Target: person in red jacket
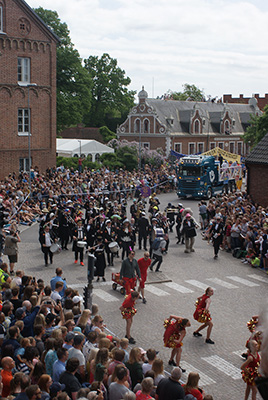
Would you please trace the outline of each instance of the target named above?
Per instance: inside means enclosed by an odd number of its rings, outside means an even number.
[[[127,295],[125,299],[120,308],[121,313],[123,317],[126,321],[126,336],[124,337],[128,338],[130,344],[134,344],[136,343],[134,339],[134,338],[131,337],[130,332],[133,321],[133,317],[136,313],[137,311],[134,307],[135,303],[139,296],[139,293],[136,291],[132,291],[131,293]]]
[[[141,292],[142,297],[144,305],[146,302],[146,300],[144,295],[144,291],[145,283],[147,279],[147,272],[148,268],[151,264],[151,260],[149,256],[149,252],[146,251],[144,254],[144,257],[139,259],[138,261],[138,265],[140,270],[141,278],[139,282],[139,286],[138,290],[139,294]]]
[[[208,287],[205,292],[205,294],[197,299],[196,304],[196,309],[193,315],[194,319],[203,324],[197,329],[197,330],[193,332],[193,336],[198,337],[203,336],[199,332],[205,328],[207,327],[207,334],[206,343],[210,344],[214,344],[214,341],[211,340],[210,337],[213,325],[211,316],[209,311],[209,307],[211,303],[211,297],[214,293],[213,289],[210,287]]]

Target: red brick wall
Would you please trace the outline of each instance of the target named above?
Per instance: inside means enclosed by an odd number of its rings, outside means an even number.
[[[227,95],[223,95],[223,102],[226,103],[226,102],[231,103],[235,103],[248,104],[250,97],[244,97],[243,94],[239,94],[241,95],[237,98],[233,98],[231,94],[225,94]],[[256,99],[258,103],[258,106],[262,111],[264,108],[266,104],[267,106],[268,102],[268,95],[266,92],[265,97],[260,97],[259,94],[255,94],[253,95]]]
[[[150,150],[155,150],[159,148],[162,148],[165,152],[166,144],[165,137],[159,137],[149,138],[143,135],[141,137],[141,141],[142,143],[147,142],[145,143],[149,142],[150,144]],[[135,141],[139,143],[139,136],[121,136],[120,134],[120,140],[126,140],[130,142]]]
[[[254,202],[258,203],[264,207],[268,206],[268,165],[258,165],[250,164],[247,165],[248,169],[248,185],[247,189],[248,193],[252,198]]]
[[[1,164],[0,179],[12,171],[19,172],[19,157],[28,158],[28,136],[18,136],[17,118],[18,108],[28,108],[28,88],[18,86],[17,73],[17,57],[28,57],[31,61],[31,83],[37,83],[36,87],[30,89],[31,129],[31,150],[32,166],[38,165],[40,171],[44,171],[47,167],[55,165],[56,161],[56,41],[46,29],[27,9],[21,7],[13,0],[8,0],[6,4],[4,14],[6,35],[0,35],[0,122],[0,160]],[[25,22],[28,29],[26,35],[22,34],[19,28],[20,21]]]

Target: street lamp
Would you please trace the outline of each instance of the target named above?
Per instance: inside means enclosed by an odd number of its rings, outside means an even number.
[[[26,83],[26,84],[19,82],[19,86],[23,87],[27,87],[28,91],[28,98],[27,102],[28,114],[28,154],[29,174],[29,196],[31,199],[31,124],[30,105],[30,89],[31,87],[35,87],[38,85],[35,83]]]
[[[81,140],[78,140],[79,144],[80,152],[80,159],[81,157]]]

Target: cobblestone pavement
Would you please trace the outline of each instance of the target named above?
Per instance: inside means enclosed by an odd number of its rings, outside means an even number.
[[[249,335],[246,324],[252,315],[257,315],[267,298],[268,276],[262,272],[242,263],[225,252],[221,251],[218,260],[213,260],[213,247],[201,239],[199,230],[195,245],[195,253],[185,254],[183,244],[176,245],[175,233],[170,233],[170,247],[161,267],[162,273],[149,272],[145,293],[148,304],[144,304],[139,299],[137,303],[137,313],[134,319],[132,334],[138,345],[144,348],[155,347],[164,361],[166,372],[171,371],[168,362],[170,351],[163,347],[163,321],[171,314],[179,315],[190,319],[192,326],[188,328],[183,347],[181,365],[188,371],[199,371],[201,378],[201,383],[206,393],[212,394],[216,400],[241,400],[244,396],[245,385],[241,378],[240,367],[243,361],[240,355],[245,350],[244,345]],[[74,257],[71,250],[62,252],[54,256],[54,264],[45,268],[38,240],[38,224],[22,231],[18,267],[24,269],[26,274],[42,277],[47,284],[54,275],[55,267],[62,266],[68,284],[79,289],[82,295],[82,288],[86,283],[86,268],[73,264]],[[120,269],[120,259],[115,259],[115,267],[106,267],[106,282],[94,283],[93,302],[97,303],[108,329],[120,338],[125,335],[125,321],[122,320],[119,309],[123,299],[118,289],[112,290],[111,273]],[[192,317],[195,307],[195,299],[201,295],[207,286],[212,286],[215,290],[211,305],[211,312],[214,324],[212,335],[215,345],[205,344],[204,337],[198,338],[193,337],[193,332],[199,325]],[[159,196],[162,210],[169,201],[176,205],[178,200],[174,192]],[[193,209],[195,217],[198,221],[198,201],[186,200],[182,204]],[[137,251],[136,258],[142,257],[142,251]],[[186,372],[182,377],[183,382],[188,377]]]

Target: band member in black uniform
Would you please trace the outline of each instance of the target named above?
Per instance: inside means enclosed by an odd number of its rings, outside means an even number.
[[[147,240],[148,232],[149,222],[145,215],[145,212],[141,212],[141,216],[138,220],[137,222],[138,230],[138,236],[139,248],[141,251],[142,240],[143,242],[143,247],[146,252],[147,250]]]
[[[40,233],[39,240],[41,245],[41,249],[44,255],[45,264],[47,267],[48,263],[48,257],[50,258],[50,262],[52,265],[53,261],[53,254],[50,249],[50,248],[53,243],[55,239],[54,235],[53,234],[50,230],[49,225],[45,225],[44,228],[43,232]]]
[[[94,222],[93,218],[90,217],[85,225],[85,230],[87,245],[87,247],[93,247],[95,239],[96,231],[94,224]]]
[[[73,233],[73,244],[72,251],[76,252],[75,253],[75,259],[74,263],[77,264],[78,260],[78,255],[80,255],[80,265],[83,266],[84,266],[83,260],[84,252],[84,246],[81,247],[77,245],[79,241],[86,241],[86,234],[84,229],[82,225],[82,220],[78,220],[77,222],[77,226],[74,228]]]
[[[97,244],[93,247],[95,247],[94,256],[96,257],[95,266],[95,276],[97,276],[97,283],[100,279],[101,276],[102,278],[103,279],[101,280],[106,281],[105,277],[104,277],[106,265],[105,255],[104,253],[105,247],[103,243],[102,244],[103,237],[101,236],[97,236]]]
[[[61,242],[61,246],[63,250],[64,249],[68,250],[67,246],[69,239],[69,230],[68,215],[69,209],[65,209],[64,211],[60,211],[59,218],[59,237]]]
[[[130,211],[131,217],[135,219],[136,221],[137,215],[137,211],[138,209],[137,204],[137,200],[135,199],[134,198],[133,203],[130,208]]]
[[[106,223],[106,228],[104,229],[103,236],[102,235],[105,245],[105,249],[107,256],[108,266],[113,266],[113,263],[114,255],[111,251],[109,247],[109,245],[111,242],[116,241],[115,234],[114,229],[113,231],[111,220],[107,220]]]
[[[214,250],[214,259],[217,259],[220,246],[222,242],[223,238],[224,225],[223,224],[221,221],[221,217],[219,215],[216,217],[216,221],[213,224],[211,228],[210,233],[212,238]]]
[[[135,242],[135,240],[133,232],[131,228],[129,220],[125,219],[123,223],[123,226],[120,232],[120,244],[122,248],[122,260],[124,260],[125,256],[127,257],[131,251],[130,248],[132,249]]]
[[[149,243],[150,247],[149,252],[150,254],[150,258],[152,258],[152,253],[153,251],[152,246],[153,240],[154,242],[153,235],[154,229],[158,227],[157,226],[158,222],[156,218],[152,218],[151,223],[151,225],[149,225],[148,229]]]
[[[96,226],[97,234],[102,236],[106,226],[105,225],[105,216],[102,214],[100,214],[98,219],[96,223]]]
[[[182,214],[184,209],[182,208],[181,208],[178,213],[176,219],[176,227],[177,239],[178,239],[176,244],[179,244],[182,239],[182,244],[184,244],[184,237],[181,232],[182,218]]]
[[[175,224],[175,215],[176,211],[175,206],[174,206],[170,203],[168,203],[168,205],[165,209],[167,217],[169,221],[169,226],[170,232],[173,232],[173,227]]]

